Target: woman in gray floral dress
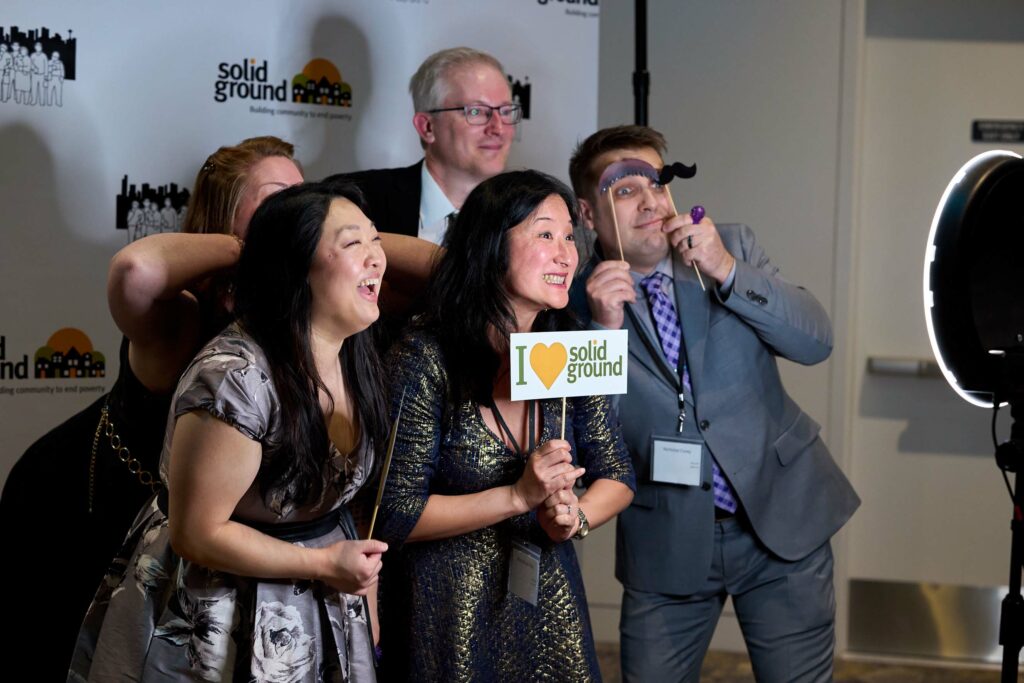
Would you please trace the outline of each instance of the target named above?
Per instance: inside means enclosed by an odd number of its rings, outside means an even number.
[[[351,184],[300,185],[277,193],[255,212],[239,265],[235,293],[236,322],[210,341],[187,368],[174,395],[160,469],[167,491],[141,511],[119,556],[115,558],[83,624],[68,680],[73,681],[169,680],[305,681],[373,681],[375,677],[371,624],[384,543],[361,539],[349,507],[361,487],[372,478],[387,424],[377,356],[367,329],[378,317],[377,296],[386,263],[377,232],[362,210],[360,196]]]

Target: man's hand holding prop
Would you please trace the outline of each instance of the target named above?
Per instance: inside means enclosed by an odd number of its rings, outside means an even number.
[[[609,191],[614,184],[623,178],[631,176],[642,177],[665,187],[673,218],[678,215],[670,189],[668,185],[674,177],[691,178],[696,175],[696,165],[687,166],[679,162],[667,164],[659,171],[645,161],[633,158],[627,158],[610,164],[601,175],[598,182],[599,194],[607,194],[619,249],[620,260],[625,260],[622,247],[620,231],[614,205],[614,194]],[[692,223],[699,223],[703,216],[703,207],[696,206],[691,211]],[[690,264],[695,270],[702,289],[706,289],[696,259],[690,259]],[[699,218],[695,215],[699,208]],[[666,220],[666,226],[670,223]]]

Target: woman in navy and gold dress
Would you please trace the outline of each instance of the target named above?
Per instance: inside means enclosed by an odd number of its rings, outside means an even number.
[[[616,417],[606,396],[569,398],[562,441],[561,400],[510,402],[508,334],[573,328],[565,307],[578,258],[572,235],[577,206],[571,192],[558,180],[532,170],[501,174],[482,183],[469,196],[448,236],[448,249],[436,268],[428,293],[428,310],[388,356],[393,414],[404,392],[400,426],[380,517],[381,537],[398,550],[389,554],[382,590],[382,661],[387,680],[461,681],[600,680],[582,580],[572,543],[628,506],[636,483]],[[572,485],[580,478],[587,490],[577,498]]]

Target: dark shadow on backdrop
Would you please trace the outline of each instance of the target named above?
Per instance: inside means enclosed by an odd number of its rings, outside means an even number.
[[[58,329],[69,325],[69,313],[84,307],[104,312],[82,329],[96,342],[101,330],[111,330],[114,325],[106,310],[105,299],[98,305],[85,297],[104,297],[108,262],[113,254],[105,244],[106,237],[115,233],[113,225],[88,228],[105,231],[100,239],[90,240],[81,233],[82,225],[73,226],[75,216],[67,214],[70,205],[62,200],[51,147],[56,141],[48,141],[24,122],[0,127],[0,149],[4,150],[0,171],[0,228],[4,243],[0,251],[0,285],[4,293],[3,315],[8,326],[24,320],[50,321],[52,328],[42,332],[47,336],[29,343],[32,352],[47,341],[47,337]],[[88,187],[100,188],[92,158],[71,160],[64,178],[79,179]],[[107,383],[116,375],[117,348],[97,347],[114,367],[107,366]],[[95,193],[90,202],[110,202],[110,196]],[[68,415],[54,414],[53,424],[58,423]]]
[[[95,410],[82,425],[83,438],[59,448],[32,448],[12,466],[0,499],[0,537],[4,542],[7,561],[0,563],[0,581],[15,588],[5,601],[5,608],[18,615],[17,627],[9,630],[4,644],[12,651],[31,651],[39,646],[39,634],[45,634],[46,653],[31,663],[34,680],[64,680],[78,628],[102,574],[83,571],[83,565],[97,566],[88,556],[97,552],[90,542],[95,537],[81,532],[94,522],[85,514],[91,438],[100,410],[95,402]],[[0,149],[4,149],[4,162],[0,166],[0,229],[4,238],[0,252],[0,285],[4,293],[1,331],[8,335],[27,319],[43,323],[39,339],[22,339],[17,350],[30,356],[29,376],[34,377],[34,353],[55,330],[68,325],[68,312],[85,303],[85,297],[102,296],[110,250],[77,234],[61,211],[60,192],[51,145],[31,127],[21,123],[0,127]],[[39,418],[38,438],[89,401],[97,402],[96,394],[88,394],[75,406],[61,400],[62,411],[49,410]],[[72,159],[68,176],[98,186],[92,158]],[[110,384],[116,375],[117,348],[99,347],[108,360],[104,382]],[[91,322],[87,332],[95,341],[98,328],[114,325],[107,314]],[[4,409],[28,412],[30,403],[7,400]],[[90,201],[110,202],[109,194],[96,193]],[[121,528],[110,546],[115,547],[123,535]],[[114,554],[103,547],[106,562]],[[103,227],[114,233],[113,223]]]
[[[355,141],[373,130],[372,122],[365,119],[366,108],[371,98],[374,79],[367,38],[360,28],[347,17],[340,15],[325,15],[317,20],[309,45],[310,59],[318,57],[331,61],[338,69],[343,79],[352,86],[352,106],[344,108],[305,105],[312,110],[351,115],[352,121],[326,119],[319,122],[324,128],[323,143],[318,150],[304,149],[305,154],[316,154],[302,157],[308,160],[305,171],[307,179],[318,179],[331,174],[358,170]],[[386,138],[382,138],[381,143],[386,145]]]

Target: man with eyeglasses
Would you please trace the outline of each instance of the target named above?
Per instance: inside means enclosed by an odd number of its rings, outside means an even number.
[[[412,76],[409,87],[415,110],[413,124],[420,138],[425,158],[409,167],[363,171],[345,175],[360,186],[367,200],[370,217],[381,231],[419,237],[435,244],[441,244],[450,220],[476,185],[504,170],[516,126],[522,116],[521,107],[512,100],[510,86],[501,63],[489,54],[465,47],[440,50],[429,56]]]
[[[830,540],[861,502],[819,435],[820,426],[791,399],[781,382],[777,357],[808,365],[825,361],[832,349],[832,329],[827,313],[810,292],[783,279],[749,226],[714,222],[700,212],[678,215],[660,174],[667,145],[662,133],[643,126],[620,126],[599,130],[578,145],[568,166],[584,224],[596,233],[599,256],[584,265],[572,284],[570,304],[582,322],[597,328],[629,330],[628,393],[618,397],[617,408],[638,481],[636,495],[617,520],[616,573],[624,588],[620,621],[622,680],[626,683],[649,681],[696,681],[726,598],[730,598],[747,644],[755,679],[766,683],[819,682],[832,680],[835,605]],[[677,202],[686,188],[676,185]]]

